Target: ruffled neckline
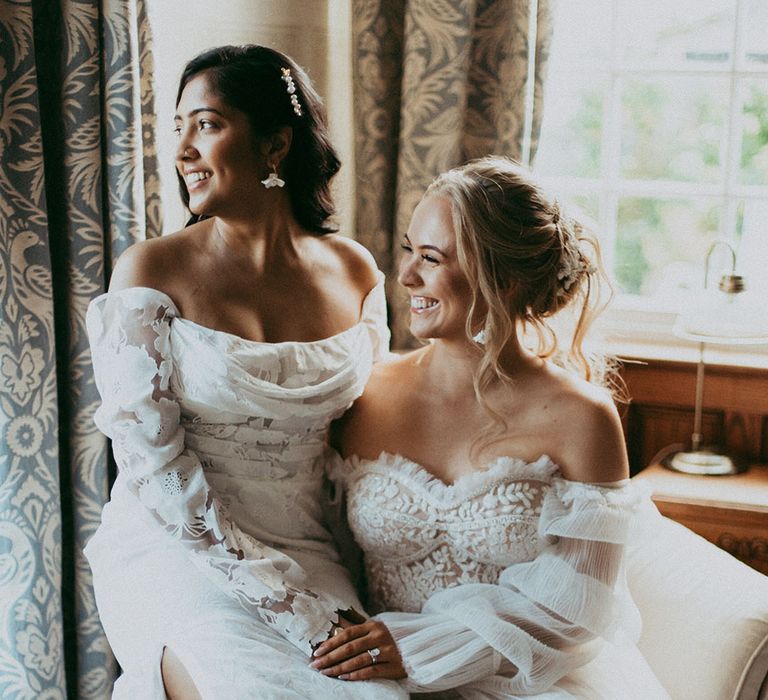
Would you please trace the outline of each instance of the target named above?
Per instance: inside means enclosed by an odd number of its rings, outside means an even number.
[[[173,318],[174,322],[196,328],[211,337],[219,337],[245,346],[256,347],[272,347],[279,348],[296,346],[310,348],[314,346],[325,344],[333,344],[344,339],[372,320],[371,306],[375,303],[376,297],[384,294],[384,274],[380,271],[376,271],[377,281],[373,288],[368,292],[362,302],[359,320],[352,326],[328,337],[307,341],[295,341],[291,340],[274,342],[252,340],[236,334],[206,326],[181,316],[178,308],[172,298],[166,293],[154,288],[138,286],[130,287],[114,292],[105,292],[92,300],[88,306],[97,306],[111,297],[117,296],[122,298],[137,295],[143,298],[150,297],[160,301],[168,310],[168,315]]]
[[[548,455],[542,455],[535,462],[509,456],[500,456],[488,462],[484,467],[459,476],[453,483],[447,483],[435,476],[420,464],[402,455],[382,451],[376,459],[368,459],[353,455],[346,460],[349,469],[348,474],[352,479],[363,474],[357,470],[384,469],[388,475],[395,474],[404,478],[411,484],[419,486],[427,495],[441,502],[463,500],[481,495],[502,481],[518,479],[531,479],[548,483],[560,473],[558,467]]]
[[[637,500],[642,491],[629,479],[608,483],[592,483],[569,480],[563,476],[557,464],[546,453],[532,461],[510,456],[500,456],[491,460],[481,468],[459,476],[453,483],[447,483],[435,476],[420,464],[400,454],[382,451],[376,459],[363,458],[353,454],[344,461],[348,481],[358,479],[373,470],[397,478],[405,479],[408,483],[419,487],[426,496],[442,504],[459,502],[485,494],[503,482],[522,480],[538,481],[553,487],[561,501],[598,501],[614,505]]]

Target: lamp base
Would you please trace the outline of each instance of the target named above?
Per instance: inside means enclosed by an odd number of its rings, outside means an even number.
[[[688,474],[701,475],[731,475],[745,471],[744,465],[726,455],[721,454],[709,449],[701,449],[694,451],[683,451],[674,453],[662,461],[663,465],[672,470]]]

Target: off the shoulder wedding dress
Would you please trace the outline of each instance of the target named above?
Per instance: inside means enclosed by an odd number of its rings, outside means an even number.
[[[348,683],[327,678],[307,666],[312,646],[326,638],[339,610],[361,607],[324,524],[321,496],[329,424],[360,395],[376,357],[388,348],[382,276],[364,301],[360,322],[343,332],[316,342],[259,343],[203,327],[180,316],[171,298],[155,289],[131,288],[103,295],[92,302],[86,317],[96,380],[103,403],[94,416],[98,427],[111,438],[119,472],[99,527],[85,550],[93,572],[99,612],[110,643],[123,670],[112,697],[134,700],[165,699],[159,665],[164,646],[173,650],[189,672],[204,700],[343,698],[380,700],[407,697],[395,682]]]
[[[668,697],[635,646],[641,620],[626,587],[622,553],[641,511],[652,508],[646,494],[629,481],[597,486],[566,480],[546,455],[532,463],[504,457],[448,486],[405,457],[382,453],[378,459],[336,460],[336,475],[346,482],[349,524],[364,553],[371,611],[389,627],[402,654],[409,679],[403,684],[412,691],[440,691],[437,696],[492,700],[531,697],[551,699],[580,698],[587,700],[652,700]]]

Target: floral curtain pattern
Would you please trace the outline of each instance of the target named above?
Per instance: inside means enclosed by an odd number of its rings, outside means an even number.
[[[153,152],[144,148],[136,123],[151,131],[153,110],[149,83],[138,81],[139,70],[149,70],[149,34],[143,3],[126,0],[64,0],[39,4],[28,0],[0,0],[0,365],[0,697],[10,699],[109,698],[116,668],[98,619],[89,569],[81,550],[97,526],[108,491],[109,466],[105,439],[92,424],[98,397],[92,377],[84,317],[89,301],[105,290],[105,273],[113,259],[133,241],[158,234],[161,221]]]
[[[542,90],[551,37],[551,0],[353,0],[354,64],[354,97],[356,126],[357,236],[373,253],[388,278],[393,338],[397,347],[413,342],[407,329],[407,308],[396,288],[395,265],[397,249],[412,212],[430,181],[439,173],[469,159],[492,153],[525,160],[534,154],[542,112]]]

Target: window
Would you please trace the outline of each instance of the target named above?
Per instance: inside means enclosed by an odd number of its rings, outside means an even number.
[[[763,0],[581,0],[557,5],[540,143],[534,168],[546,183],[597,223],[606,264],[618,291],[613,316],[647,334],[649,323],[662,336],[688,291],[702,288],[706,250],[717,237],[729,240],[737,249],[739,270],[752,288],[768,291],[768,48],[768,3]]]

